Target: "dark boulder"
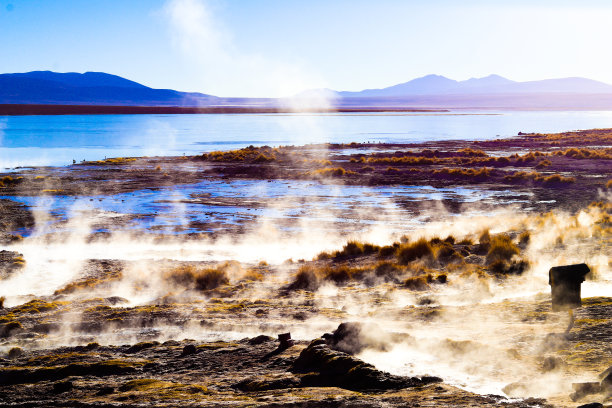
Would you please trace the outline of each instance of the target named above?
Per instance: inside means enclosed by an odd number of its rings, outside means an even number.
[[[0,338],[8,338],[17,334],[24,331],[23,326],[17,321],[11,321],[6,323],[0,324]]]
[[[70,381],[61,381],[53,384],[53,393],[58,394],[63,393],[69,391],[74,388],[74,384]]]
[[[596,382],[588,382],[584,383],[575,383],[571,385],[574,391],[570,396],[571,401],[577,401],[587,396],[595,394],[599,394],[601,392],[601,388],[600,383]]]
[[[115,388],[111,386],[104,386],[94,395],[99,396],[104,396],[112,394],[115,392]]]
[[[17,359],[23,355],[23,350],[19,347],[14,347],[10,349],[7,355],[8,358],[12,360],[13,360]]]
[[[602,380],[600,384],[602,392],[603,392],[607,395],[612,395],[612,366],[611,366],[601,374],[601,376]]]
[[[189,344],[184,346],[181,354],[181,357],[194,354],[198,351],[197,350],[196,346],[192,344]]]
[[[331,333],[327,333],[322,336],[328,346],[332,349],[354,355],[359,353],[366,348],[371,348],[382,351],[387,351],[390,343],[399,340],[395,334],[385,332],[378,325],[372,324],[364,324],[357,322],[346,322],[340,324],[336,330]]]
[[[248,339],[248,344],[251,345],[258,345],[273,340],[273,338],[269,336],[265,335],[261,335]]]
[[[323,339],[316,339],[305,349],[301,353],[294,363],[292,369],[294,373],[306,374],[301,377],[302,386],[315,386],[322,387],[333,386],[353,390],[377,390],[398,389],[418,386],[443,381],[437,377],[411,377],[397,376],[378,370],[373,366],[344,352],[331,349]]]

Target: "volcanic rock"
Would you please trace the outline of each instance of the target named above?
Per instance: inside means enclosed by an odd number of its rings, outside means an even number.
[[[358,322],[347,322],[341,323],[335,331],[331,333],[326,333],[322,336],[328,346],[332,349],[353,355],[357,354],[366,348],[372,348],[383,351],[387,350],[387,342],[379,338],[366,334],[373,333],[381,334],[389,340],[391,335],[384,336],[384,332],[376,325],[369,324],[366,331],[363,324]]]
[[[600,383],[596,382],[588,382],[584,383],[575,383],[571,385],[575,392],[570,395],[571,401],[577,401],[589,395],[597,394],[601,392],[601,388]]]
[[[323,339],[315,339],[308,347],[304,349],[294,363],[292,369],[294,373],[306,374],[301,377],[302,386],[334,386],[352,390],[379,390],[398,389],[418,386],[443,381],[437,377],[408,377],[398,376],[377,370],[374,366],[366,363],[361,360],[343,352],[331,349]]]
[[[57,394],[66,392],[70,390],[74,387],[74,384],[70,381],[61,381],[53,384],[53,393]]]
[[[22,254],[17,252],[13,251],[0,250],[0,279],[4,279],[8,277],[17,270],[22,268],[24,263]]]
[[[181,357],[194,354],[198,351],[197,350],[196,346],[192,344],[189,344],[184,346],[181,354]]]

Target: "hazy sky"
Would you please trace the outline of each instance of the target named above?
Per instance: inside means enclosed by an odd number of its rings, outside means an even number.
[[[384,87],[432,73],[460,80],[494,73],[519,81],[574,76],[581,76],[612,83],[612,1],[582,1],[410,0],[77,0],[0,0],[0,72],[22,72],[34,70],[51,70],[63,72],[101,71],[116,74],[153,87],[203,92],[223,96],[275,96],[290,95],[305,89],[327,87],[338,90],[355,90]]]

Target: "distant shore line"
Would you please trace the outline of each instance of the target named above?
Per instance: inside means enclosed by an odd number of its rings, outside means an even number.
[[[41,104],[0,104],[0,115],[14,116],[29,115],[60,115],[83,114],[251,114],[286,113],[371,113],[398,112],[431,113],[450,112],[446,109],[424,109],[397,107],[351,107],[294,109],[282,107],[236,106],[187,107],[159,106],[124,106],[102,105],[63,105]]]

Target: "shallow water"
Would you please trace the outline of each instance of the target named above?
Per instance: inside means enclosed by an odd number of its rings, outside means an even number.
[[[456,139],[463,140],[478,140],[512,136],[520,132],[554,132],[580,129],[612,127],[612,112],[593,112],[589,111],[569,112],[474,112],[458,111],[449,113],[409,113],[307,114],[269,114],[143,115],[70,115],[48,116],[0,116],[0,169],[38,165],[65,165],[83,160],[97,160],[109,157],[198,154],[206,151],[234,149],[252,145],[301,145],[310,143],[387,142],[401,143]]]
[[[3,197],[21,202],[31,207],[34,212],[43,213],[46,222],[32,231],[16,231],[26,235],[38,235],[73,227],[64,225],[72,218],[80,217],[93,220],[92,232],[101,232],[140,230],[156,233],[184,234],[202,232],[221,232],[243,223],[266,222],[280,231],[288,234],[304,232],[304,219],[310,224],[315,223],[323,230],[342,230],[344,234],[358,233],[383,224],[388,231],[401,232],[427,221],[429,215],[422,217],[415,213],[415,208],[428,202],[438,202],[452,200],[464,203],[497,204],[515,204],[525,202],[528,198],[507,190],[481,190],[461,187],[453,188],[436,188],[428,186],[386,186],[380,187],[327,185],[311,181],[283,180],[235,180],[231,181],[205,180],[196,184],[181,185],[153,190],[147,189],[126,193],[103,196]],[[126,216],[124,221],[110,227],[95,227],[105,220],[120,216]]]

